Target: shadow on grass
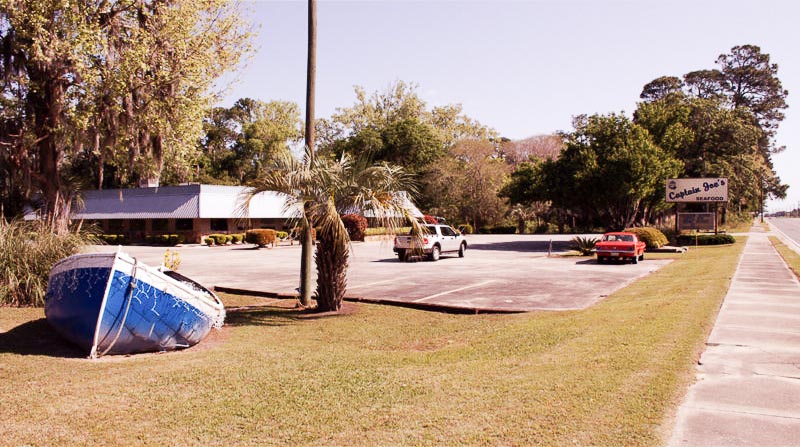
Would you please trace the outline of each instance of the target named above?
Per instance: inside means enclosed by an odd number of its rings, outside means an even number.
[[[59,335],[47,322],[43,317],[20,325],[4,333],[0,333],[0,353],[11,353],[21,355],[40,355],[67,358],[85,358],[87,354],[82,352],[76,347],[70,344]]]
[[[502,241],[504,242],[486,243],[480,243],[470,244],[468,248],[470,250],[514,251],[523,252],[548,252],[551,248],[551,241]],[[558,252],[569,251],[572,244],[572,241],[552,241],[552,252]]]
[[[275,327],[286,326],[308,321],[347,316],[357,311],[357,304],[343,301],[341,310],[337,312],[318,312],[313,309],[292,308],[277,306],[267,306],[261,305],[226,308],[226,312],[225,325],[234,327],[241,326],[270,326]]]

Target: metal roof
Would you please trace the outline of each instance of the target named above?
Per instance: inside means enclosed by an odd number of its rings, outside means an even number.
[[[83,208],[74,213],[74,218],[94,220],[113,219],[184,218],[234,218],[239,217],[262,218],[285,218],[290,217],[283,209],[285,200],[279,193],[271,192],[260,193],[252,199],[247,213],[243,211],[244,193],[248,188],[240,186],[229,186],[193,184],[189,185],[141,188],[87,191],[83,193]]]
[[[280,193],[270,191],[260,193],[252,198],[246,212],[244,206],[249,187],[196,184],[189,185],[83,191],[81,203],[73,208],[73,218],[91,220],[126,219],[241,218],[273,218],[284,219],[296,216],[285,210],[286,196]],[[411,209],[414,216],[423,216],[405,193],[400,193],[400,199]],[[25,219],[37,219],[36,213],[32,211],[26,213]],[[371,218],[371,213],[365,211],[366,216]]]

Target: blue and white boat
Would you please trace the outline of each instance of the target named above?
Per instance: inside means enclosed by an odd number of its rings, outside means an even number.
[[[91,359],[105,355],[175,350],[192,346],[201,341],[212,329],[221,327],[225,317],[224,305],[215,294],[193,281],[173,271],[148,266],[119,251],[115,253],[94,253],[73,255],[58,262],[51,270],[46,298],[45,315],[50,325],[64,337],[84,350]]]

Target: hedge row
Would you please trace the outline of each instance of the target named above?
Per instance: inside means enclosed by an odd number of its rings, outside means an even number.
[[[127,245],[129,241],[127,235],[121,234],[103,234],[98,236],[101,240],[110,245]]]
[[[225,245],[229,243],[241,243],[244,239],[244,234],[209,234],[203,241],[208,245]]]
[[[735,237],[729,234],[701,234],[699,235],[679,235],[677,238],[678,245],[684,245],[688,246],[695,245],[722,245],[735,243]]]
[[[165,234],[161,235],[149,235],[145,237],[146,242],[153,245],[172,246],[184,243],[185,239],[183,235],[175,234]]]

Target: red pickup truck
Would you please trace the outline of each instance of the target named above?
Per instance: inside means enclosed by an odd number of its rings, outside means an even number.
[[[641,260],[644,260],[644,255],[646,244],[638,239],[635,234],[626,232],[611,232],[603,235],[601,239],[595,245],[595,249],[597,257],[597,262],[601,264],[613,260],[629,260],[633,263],[637,263]]]

